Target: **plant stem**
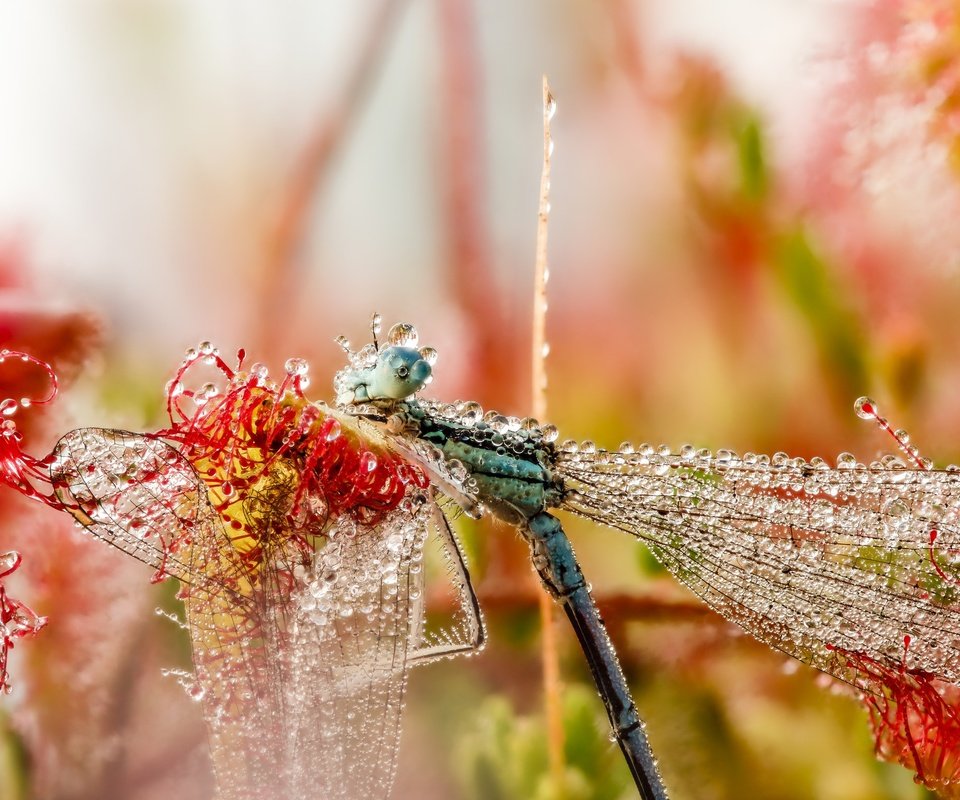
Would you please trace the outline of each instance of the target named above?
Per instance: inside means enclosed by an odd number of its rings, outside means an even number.
[[[545,363],[547,348],[545,325],[546,308],[547,254],[548,228],[550,207],[549,200],[552,147],[550,121],[556,106],[545,75],[542,83],[544,144],[537,231],[533,312],[532,380],[532,406],[534,417],[544,421],[547,411],[547,383]],[[539,606],[542,632],[541,647],[545,709],[550,770],[559,798],[565,795],[564,733],[561,704],[561,681],[556,632],[554,602],[544,590],[539,593]]]

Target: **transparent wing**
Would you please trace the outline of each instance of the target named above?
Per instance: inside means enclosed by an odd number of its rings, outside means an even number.
[[[892,461],[866,466],[842,457],[840,468],[828,468],[824,462],[711,453],[684,448],[678,456],[644,447],[640,452],[575,451],[558,453],[556,467],[569,490],[560,507],[641,538],[671,572],[716,610],[768,644],[846,680],[852,680],[837,652],[862,653],[882,661],[929,672],[953,683],[960,680],[960,534],[956,520],[960,501],[960,472],[914,470]]]
[[[283,688],[285,706],[292,722],[288,731],[288,744],[295,767],[289,797],[360,798],[387,798],[394,779],[408,663],[420,623],[424,549],[433,506],[412,500],[396,511],[386,522],[372,527],[359,527],[345,519],[331,529],[329,542],[317,553],[312,567],[296,582],[294,615],[289,630],[289,657]]]
[[[422,559],[429,526],[436,523],[436,504],[410,499],[378,526],[364,526],[347,517],[333,520],[321,530],[289,536],[283,513],[268,515],[260,507],[247,511],[263,522],[259,549],[252,551],[230,538],[210,502],[203,481],[179,451],[157,438],[123,431],[84,428],[66,435],[57,446],[50,475],[59,500],[94,535],[181,581],[196,674],[192,693],[203,705],[221,800],[287,800],[292,797],[386,798],[393,782],[408,661],[422,630]]]
[[[439,624],[429,617],[425,594],[416,598],[417,606],[412,618],[416,627],[412,635],[417,648],[410,655],[411,664],[417,665],[482,649],[485,641],[485,632],[481,609],[472,585],[465,557],[459,542],[438,502],[438,496],[454,514],[463,513],[473,518],[480,518],[479,501],[463,486],[468,476],[462,466],[452,469],[441,452],[433,445],[421,439],[404,437],[390,432],[383,421],[357,415],[351,421],[368,441],[375,441],[423,470],[430,480],[429,516],[430,542],[435,544],[446,575],[447,602],[442,604],[453,608],[453,614],[441,613]],[[432,594],[440,595],[439,586],[431,584]]]
[[[441,621],[435,624],[429,619],[425,593],[421,594],[411,618],[414,626],[412,636],[417,648],[410,654],[410,665],[419,665],[443,658],[449,658],[478,651],[485,645],[485,629],[478,599],[473,588],[465,556],[454,531],[440,506],[431,501],[429,542],[435,543],[446,579],[447,605],[453,609],[452,613],[444,611],[440,613]],[[439,582],[431,582],[431,596],[440,594]]]
[[[208,553],[192,545],[201,540],[214,552],[226,551],[227,539],[207,499],[206,488],[190,464],[179,451],[160,439],[127,431],[97,428],[85,428],[71,431],[60,439],[54,449],[50,473],[52,485],[59,500],[71,514],[95,536],[156,569],[159,575],[173,575],[185,583],[236,580],[243,569],[239,563],[219,564],[217,571],[205,560]]]
[[[266,554],[246,606],[236,609],[227,597],[192,591],[187,605],[200,687],[204,687],[203,701],[211,729],[221,797],[233,799],[311,797],[340,799],[387,798],[394,779],[408,663],[419,624],[423,551],[432,515],[430,505],[410,500],[379,525],[364,526],[347,517],[333,521],[313,554],[281,546]]]
[[[468,476],[462,465],[452,470],[442,452],[430,442],[414,437],[406,437],[389,432],[386,424],[380,421],[359,416],[351,418],[351,423],[355,425],[365,439],[372,442],[376,442],[389,449],[407,461],[418,465],[429,477],[431,484],[460,508],[462,512],[475,519],[482,516],[478,501],[464,485]]]

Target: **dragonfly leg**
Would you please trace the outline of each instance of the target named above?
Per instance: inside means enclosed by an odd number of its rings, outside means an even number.
[[[557,518],[542,511],[530,518],[524,533],[531,546],[534,565],[547,590],[563,608],[577,636],[608,714],[614,735],[624,755],[642,800],[666,800],[667,795],[652,752],[628,685],[603,621],[593,600],[570,542]]]

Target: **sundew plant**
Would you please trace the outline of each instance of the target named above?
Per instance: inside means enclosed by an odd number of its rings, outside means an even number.
[[[540,582],[516,525],[474,520],[472,475],[409,442],[417,426],[346,413],[341,369],[360,369],[370,349],[344,354],[331,337],[361,334],[372,310],[415,323],[441,356],[397,333],[434,372],[417,400],[444,431],[496,408],[498,435],[535,442],[576,493],[555,499],[623,668],[671,798],[915,798],[957,795],[956,592],[952,463],[960,461],[958,318],[957,12],[947,1],[796,4],[669,2],[500,6],[451,0],[430,5],[389,0],[359,9],[100,3],[96,9],[0,7],[0,442],[0,683],[0,798],[62,800],[243,797],[625,798],[636,794],[581,653],[560,616],[540,630]],[[530,320],[544,72],[555,91],[548,334],[549,419],[576,447],[530,420]],[[607,502],[625,472],[648,498]],[[809,574],[832,582],[825,591],[800,591]],[[560,667],[544,689],[542,662]],[[705,534],[695,518],[726,521]]]

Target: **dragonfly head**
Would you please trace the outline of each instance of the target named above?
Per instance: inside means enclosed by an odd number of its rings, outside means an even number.
[[[338,405],[348,405],[358,403],[399,401],[412,397],[432,379],[432,364],[436,358],[436,351],[428,347],[417,348],[417,332],[411,325],[402,323],[392,327],[387,336],[387,345],[381,348],[376,341],[377,328],[374,327],[374,343],[363,348],[357,353],[352,353],[344,340],[338,340],[350,355],[350,365],[338,373],[335,380]]]
[[[376,364],[370,372],[366,389],[369,400],[388,399],[400,400],[411,396],[423,388],[432,373],[431,365],[424,359],[419,351],[413,348],[396,346],[390,346],[380,351]]]

